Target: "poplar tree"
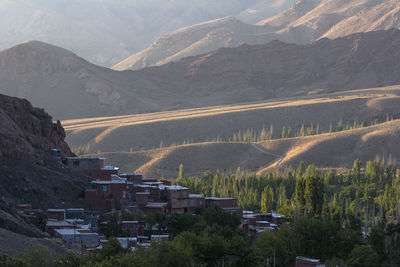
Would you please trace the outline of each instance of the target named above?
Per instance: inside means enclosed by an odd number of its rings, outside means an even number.
[[[184,167],[182,163],[181,163],[179,167],[179,173],[178,178],[180,179],[184,179]]]

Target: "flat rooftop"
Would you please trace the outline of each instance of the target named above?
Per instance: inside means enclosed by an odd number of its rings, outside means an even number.
[[[117,171],[120,169],[118,167],[112,166],[105,166],[101,169],[104,170]]]
[[[105,160],[105,158],[101,157],[66,157],[67,160]]]
[[[97,181],[92,181],[91,184],[105,185],[114,184],[126,184],[127,182],[123,180],[113,180],[109,181],[95,180]]]
[[[135,224],[139,223],[139,221],[122,221],[122,224]]]
[[[64,209],[48,209],[47,212],[56,212],[57,213],[62,212],[66,212],[66,210]]]
[[[189,188],[180,186],[178,185],[169,186],[163,185],[159,185],[159,189],[162,190],[166,189],[167,190],[176,191],[180,191],[189,190]]]
[[[189,194],[189,198],[204,198],[204,196],[200,194]]]
[[[231,198],[215,197],[206,197],[206,200],[218,201],[229,200],[236,200],[235,198]]]
[[[162,208],[167,206],[169,204],[166,202],[148,202],[146,206],[144,207],[149,208]]]

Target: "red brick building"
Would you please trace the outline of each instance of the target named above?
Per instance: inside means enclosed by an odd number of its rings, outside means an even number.
[[[129,232],[129,236],[132,237],[136,237],[140,235],[144,235],[144,227],[138,223],[140,222],[138,221],[123,221],[121,222],[122,228],[122,230],[126,232]]]
[[[205,197],[203,195],[195,194],[189,194],[188,203],[188,212],[193,213],[197,212],[200,210],[201,210],[205,209],[206,205]]]
[[[122,201],[126,200],[127,196],[127,183],[126,179],[119,177],[113,174],[110,181],[97,180],[90,183],[96,187],[93,189],[87,189],[85,192],[85,203],[91,206],[95,209],[101,211],[112,211],[115,206],[115,201]]]
[[[170,213],[184,213],[188,212],[189,202],[189,189],[185,187],[179,186],[160,186],[161,191],[162,190],[166,190],[168,206]]]
[[[64,161],[65,165],[67,165],[70,169],[74,171],[82,174],[94,179],[103,180],[111,180],[111,175],[118,175],[119,169],[115,167],[111,166],[105,166],[105,158],[89,157],[67,157]]]

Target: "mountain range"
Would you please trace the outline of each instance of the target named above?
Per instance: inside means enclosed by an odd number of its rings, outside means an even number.
[[[174,63],[135,71],[116,71],[96,66],[61,48],[38,42],[27,42],[0,52],[0,93],[28,99],[35,105],[46,109],[57,119],[67,119],[141,113],[247,102],[320,93],[330,93],[339,91],[399,84],[400,80],[398,73],[400,58],[399,46],[400,30],[390,30],[355,34],[334,40],[322,39],[309,45],[297,45],[274,41],[261,45],[244,45],[234,48],[225,48],[195,57],[188,57]]]
[[[234,47],[244,44],[260,44],[275,40],[299,44],[307,44],[323,38],[337,38],[360,32],[364,32],[380,30],[387,30],[393,28],[400,29],[400,2],[396,0],[300,0],[291,7],[272,17],[266,16],[255,24],[248,24],[239,20],[242,16],[223,18],[186,27],[161,36],[149,47],[128,57],[112,67],[116,70],[137,69],[145,67],[160,65],[189,56],[194,56],[210,52],[220,47]],[[243,21],[254,22],[248,20]]]
[[[63,47],[70,50],[91,62],[103,66],[111,66],[130,55],[139,51],[150,45],[153,40],[162,34],[178,29],[184,26],[229,15],[236,15],[243,12],[242,17],[252,21],[254,16],[265,14],[264,18],[275,14],[289,6],[290,0],[269,0],[265,1],[255,0],[242,1],[238,0],[227,0],[213,1],[207,0],[192,2],[181,0],[172,1],[152,0],[124,0],[116,2],[112,0],[87,0],[83,1],[73,0],[37,0],[33,2],[29,0],[1,0],[0,5],[0,50],[27,40],[37,40]],[[257,12],[260,5],[267,10]]]

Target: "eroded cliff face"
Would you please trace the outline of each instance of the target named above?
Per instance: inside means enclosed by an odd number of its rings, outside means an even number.
[[[65,132],[60,122],[54,123],[51,116],[42,109],[33,107],[28,100],[0,95],[0,230],[13,232],[32,237],[39,237],[43,234],[33,225],[27,223],[13,207],[17,203],[29,203],[35,208],[45,209],[52,208],[83,207],[82,195],[89,182],[87,178],[71,171],[49,153],[54,148],[60,149],[65,156],[74,156],[65,140]]]
[[[67,156],[72,156],[73,154],[65,141],[65,131],[59,122],[53,123],[51,116],[46,113],[43,109],[33,107],[28,100],[11,97],[0,94],[0,158],[9,158],[36,162],[41,160],[40,152],[48,152],[54,148],[58,148]]]

